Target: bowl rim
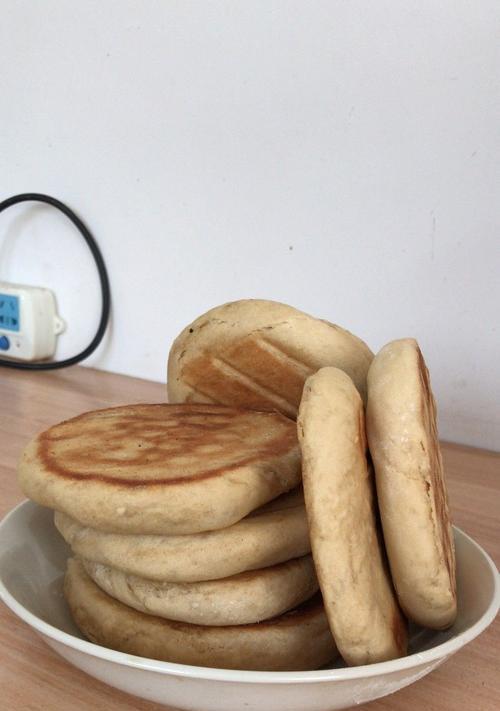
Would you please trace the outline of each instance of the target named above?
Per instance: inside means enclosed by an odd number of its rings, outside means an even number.
[[[113,650],[76,637],[44,621],[26,608],[8,591],[0,576],[0,598],[15,615],[44,637],[89,656],[120,665],[154,673],[207,680],[259,684],[317,683],[332,681],[344,681],[379,676],[418,667],[442,660],[457,651],[476,637],[489,626],[494,619],[500,607],[500,589],[499,574],[492,559],[477,542],[457,527],[453,526],[455,532],[472,544],[477,554],[483,557],[491,572],[494,586],[492,595],[487,608],[479,620],[461,633],[433,648],[397,659],[368,665],[308,671],[258,671],[236,670],[188,665],[151,659]],[[4,516],[0,523],[0,531],[26,507],[33,505],[44,508],[28,500],[24,500]]]

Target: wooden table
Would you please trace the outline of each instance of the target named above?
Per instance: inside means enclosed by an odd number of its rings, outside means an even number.
[[[16,484],[16,462],[23,447],[34,434],[52,424],[87,410],[122,403],[165,401],[165,388],[161,384],[75,367],[51,373],[28,373],[0,368],[0,447],[0,517],[24,498]],[[90,678],[58,657],[23,623],[0,603],[0,707],[6,711],[80,711],[90,709],[102,711],[158,711],[164,707],[129,696]],[[374,711],[498,711],[500,707],[500,626],[497,621],[486,632],[437,670],[417,683],[389,697],[358,708]],[[492,555],[498,567],[500,559],[500,455],[445,443],[443,449],[454,522],[479,542]]]

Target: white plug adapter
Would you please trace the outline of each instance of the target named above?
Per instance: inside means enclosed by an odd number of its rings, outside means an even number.
[[[29,361],[43,360],[55,354],[57,336],[64,331],[65,323],[57,314],[56,301],[53,292],[46,288],[14,284],[0,281],[0,358],[8,358]]]

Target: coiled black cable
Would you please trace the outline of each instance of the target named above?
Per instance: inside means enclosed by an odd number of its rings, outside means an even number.
[[[5,359],[0,359],[0,366],[25,370],[52,370],[73,365],[83,360],[92,354],[101,342],[106,330],[110,316],[111,298],[109,280],[105,264],[98,246],[90,232],[83,222],[70,208],[60,201],[50,196],[37,193],[25,193],[13,196],[0,203],[0,213],[13,205],[23,202],[32,201],[45,203],[54,207],[60,211],[75,225],[87,244],[95,261],[101,286],[102,302],[101,316],[97,330],[92,340],[86,348],[75,356],[59,361],[37,362],[22,362]]]

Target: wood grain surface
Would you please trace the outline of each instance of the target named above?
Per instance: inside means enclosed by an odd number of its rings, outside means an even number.
[[[90,409],[120,404],[140,402],[163,402],[166,397],[166,387],[160,384],[78,367],[52,372],[29,373],[0,368],[0,517],[23,499],[16,482],[16,464],[22,448],[34,434],[50,425]],[[158,711],[167,707],[141,700],[115,690],[93,679],[69,665],[48,648],[33,632],[0,603],[0,708],[9,711],[83,711],[89,709],[104,711]],[[488,630],[438,669],[415,684],[391,696],[356,708],[377,711],[496,711],[500,708],[500,626],[498,619]],[[489,552],[498,566],[500,562],[500,455],[451,444],[443,444],[443,449],[453,520]]]

